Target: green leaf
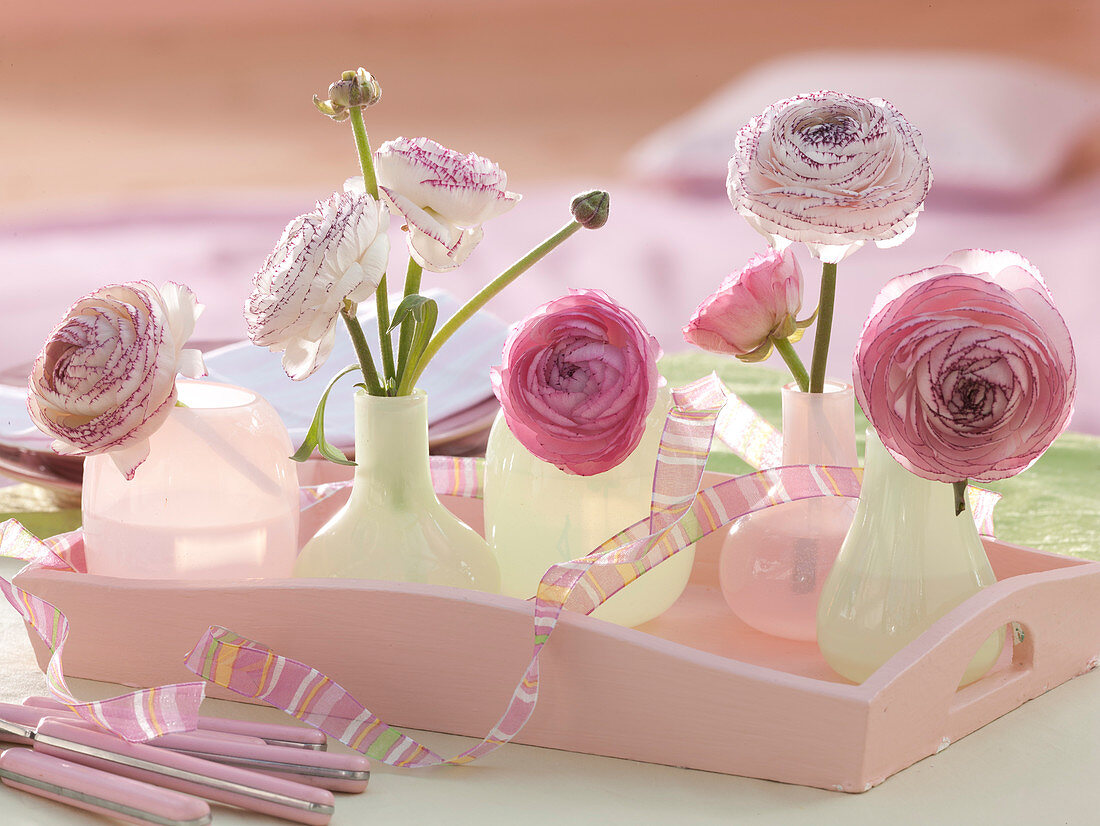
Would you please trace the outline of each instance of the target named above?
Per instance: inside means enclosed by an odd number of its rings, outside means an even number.
[[[804,330],[814,323],[817,317],[820,309],[819,305],[810,316],[805,319],[796,322],[796,327],[800,330]]]
[[[324,459],[346,466],[355,466],[355,462],[350,461],[342,451],[328,443],[324,434],[324,414],[329,394],[338,381],[344,376],[360,369],[359,365],[350,365],[338,373],[330,382],[319,399],[313,419],[301,446],[290,458],[295,461],[303,462],[309,459],[315,448]]]
[[[408,358],[399,378],[398,395],[408,394],[412,390],[410,377],[415,377],[419,372],[419,363],[433,335],[438,318],[438,305],[433,299],[424,299],[413,312],[416,323],[414,335]]]
[[[773,347],[773,342],[769,339],[755,349],[745,354],[737,354],[736,358],[744,363],[757,363],[766,360],[771,354]]]
[[[388,331],[391,332],[400,326],[410,314],[418,323],[424,322],[429,304],[437,316],[437,306],[434,300],[418,294],[414,294],[405,297],[394,311],[393,318]]]

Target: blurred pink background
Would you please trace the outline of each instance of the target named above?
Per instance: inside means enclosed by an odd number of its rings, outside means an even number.
[[[734,213],[723,193],[725,164],[741,110],[760,111],[770,90],[820,88],[815,60],[839,78],[846,68],[872,86],[879,73],[851,67],[869,51],[887,69],[894,54],[909,68],[899,76],[915,103],[946,122],[918,126],[941,147],[942,169],[913,239],[895,250],[863,250],[842,266],[831,373],[846,379],[859,326],[879,285],[893,275],[931,265],[959,246],[1015,247],[1043,270],[1077,340],[1083,397],[1073,428],[1100,433],[1100,397],[1090,356],[1100,347],[1095,262],[1100,255],[1100,151],[1093,117],[1100,102],[1100,4],[966,0],[928,4],[856,0],[739,4],[696,0],[554,0],[408,0],[396,3],[195,0],[182,4],[65,1],[9,8],[0,37],[0,98],[5,116],[0,136],[0,369],[29,360],[70,301],[105,282],[138,278],[189,282],[209,308],[197,331],[198,338],[243,338],[240,309],[252,274],[287,222],[358,170],[349,129],[319,116],[309,102],[345,69],[365,65],[383,83],[384,99],[367,113],[371,140],[426,134],[455,149],[486,155],[502,165],[524,202],[486,228],[486,239],[459,273],[431,279],[463,298],[564,222],[571,193],[595,185],[612,192],[611,223],[603,230],[578,236],[489,306],[510,322],[569,286],[600,287],[639,313],[670,352],[687,349],[678,333],[698,301],[764,244]],[[989,109],[970,106],[950,59],[976,78],[972,87]],[[809,309],[816,299],[816,267],[802,251]],[[973,182],[965,179],[974,146],[980,147]]]

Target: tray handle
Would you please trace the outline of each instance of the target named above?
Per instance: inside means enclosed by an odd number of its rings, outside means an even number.
[[[889,661],[864,684],[882,709],[898,702],[927,733],[950,741],[960,738],[1066,680],[1095,667],[1100,649],[1100,613],[1095,596],[1100,585],[1100,565],[1078,566],[1013,577],[991,585],[943,617],[924,634]],[[971,684],[960,689],[958,685],[967,666],[981,644],[1001,626],[1011,626],[1005,642],[1012,645],[1011,661]]]

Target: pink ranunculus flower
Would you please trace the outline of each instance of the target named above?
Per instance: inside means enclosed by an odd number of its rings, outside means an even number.
[[[512,329],[504,347],[501,367],[492,369],[491,379],[509,429],[532,454],[570,474],[588,476],[614,469],[632,453],[642,438],[646,420],[655,403],[659,380],[656,363],[662,351],[638,318],[599,290],[570,290],[568,294],[541,306]]]
[[[761,361],[771,353],[773,337],[788,338],[797,332],[796,315],[801,308],[803,288],[802,272],[792,250],[788,248],[782,252],[772,249],[765,253],[756,255],[739,271],[730,275],[723,281],[718,290],[699,305],[683,332],[686,341],[710,352],[735,355],[745,361]]]
[[[1075,359],[1070,334],[1039,272],[1016,252],[968,250],[951,254],[944,264],[893,279],[879,294],[861,335],[854,362],[856,396],[883,443],[901,464],[921,477],[949,483],[967,479],[991,481],[1010,477],[1030,466],[1066,427],[1072,414],[1076,383]]]
[[[737,211],[775,247],[802,241],[821,261],[837,263],[869,240],[881,247],[899,244],[911,235],[933,178],[921,135],[890,102],[875,98],[870,100],[831,91],[820,91],[779,101],[751,120],[737,135],[734,155],[729,163],[728,194]]]
[[[461,265],[484,235],[481,224],[508,211],[519,201],[521,196],[507,190],[507,175],[494,162],[475,154],[463,155],[424,137],[410,139],[402,137],[381,144],[375,155],[375,166],[380,193],[394,213],[407,225],[410,255],[426,270],[443,273]],[[349,186],[362,187],[362,179],[350,179]]]
[[[275,248],[253,278],[253,288],[244,308],[248,337],[257,345],[282,353],[282,366],[292,380],[305,380],[327,359],[333,348],[337,322],[345,301],[359,303],[372,296],[386,270],[390,246],[387,232],[389,215],[382,203],[366,195],[338,192],[318,204],[314,210],[289,222]]]
[[[176,402],[176,373],[192,377],[206,375],[200,351],[184,348],[202,308],[189,288],[171,282],[158,289],[146,281],[104,286],[74,303],[50,336],[34,364],[29,378],[28,409],[34,423],[43,432],[55,438],[52,447],[59,454],[82,456],[108,453],[128,480],[149,454],[148,437],[159,428]]]

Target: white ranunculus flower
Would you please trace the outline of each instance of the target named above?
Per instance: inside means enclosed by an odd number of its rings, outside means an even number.
[[[103,287],[75,302],[51,334],[33,366],[28,385],[28,411],[39,430],[56,438],[51,447],[60,454],[83,456],[108,453],[127,479],[132,479],[138,466],[149,456],[148,437],[159,428],[176,402],[176,373],[192,377],[206,375],[200,351],[184,348],[202,308],[189,288],[171,282],[158,289],[151,283],[140,281]]]
[[[302,381],[314,372],[328,357],[334,344],[336,323],[345,300],[359,303],[372,296],[385,272],[389,254],[388,223],[390,218],[383,204],[367,195],[338,192],[318,204],[314,211],[296,218],[287,225],[276,247],[253,278],[253,289],[244,309],[249,339],[273,352],[283,351],[282,365],[289,378]]]
[[[401,137],[382,144],[375,154],[375,166],[380,193],[394,213],[402,218],[409,231],[408,242],[411,256],[426,270],[443,272],[459,267],[482,238],[482,224],[512,208],[520,199],[520,195],[507,191],[507,175],[494,162],[475,154],[463,155],[424,137],[411,139]],[[362,191],[362,179],[350,179],[347,186]]]
[[[822,91],[777,102],[746,124],[737,135],[735,153],[729,163],[727,186],[730,199],[740,214],[778,249],[792,242],[804,242],[815,257],[835,264],[869,240],[881,247],[899,244],[911,235],[933,178],[921,135],[890,102],[875,98],[869,100],[836,92]]]

